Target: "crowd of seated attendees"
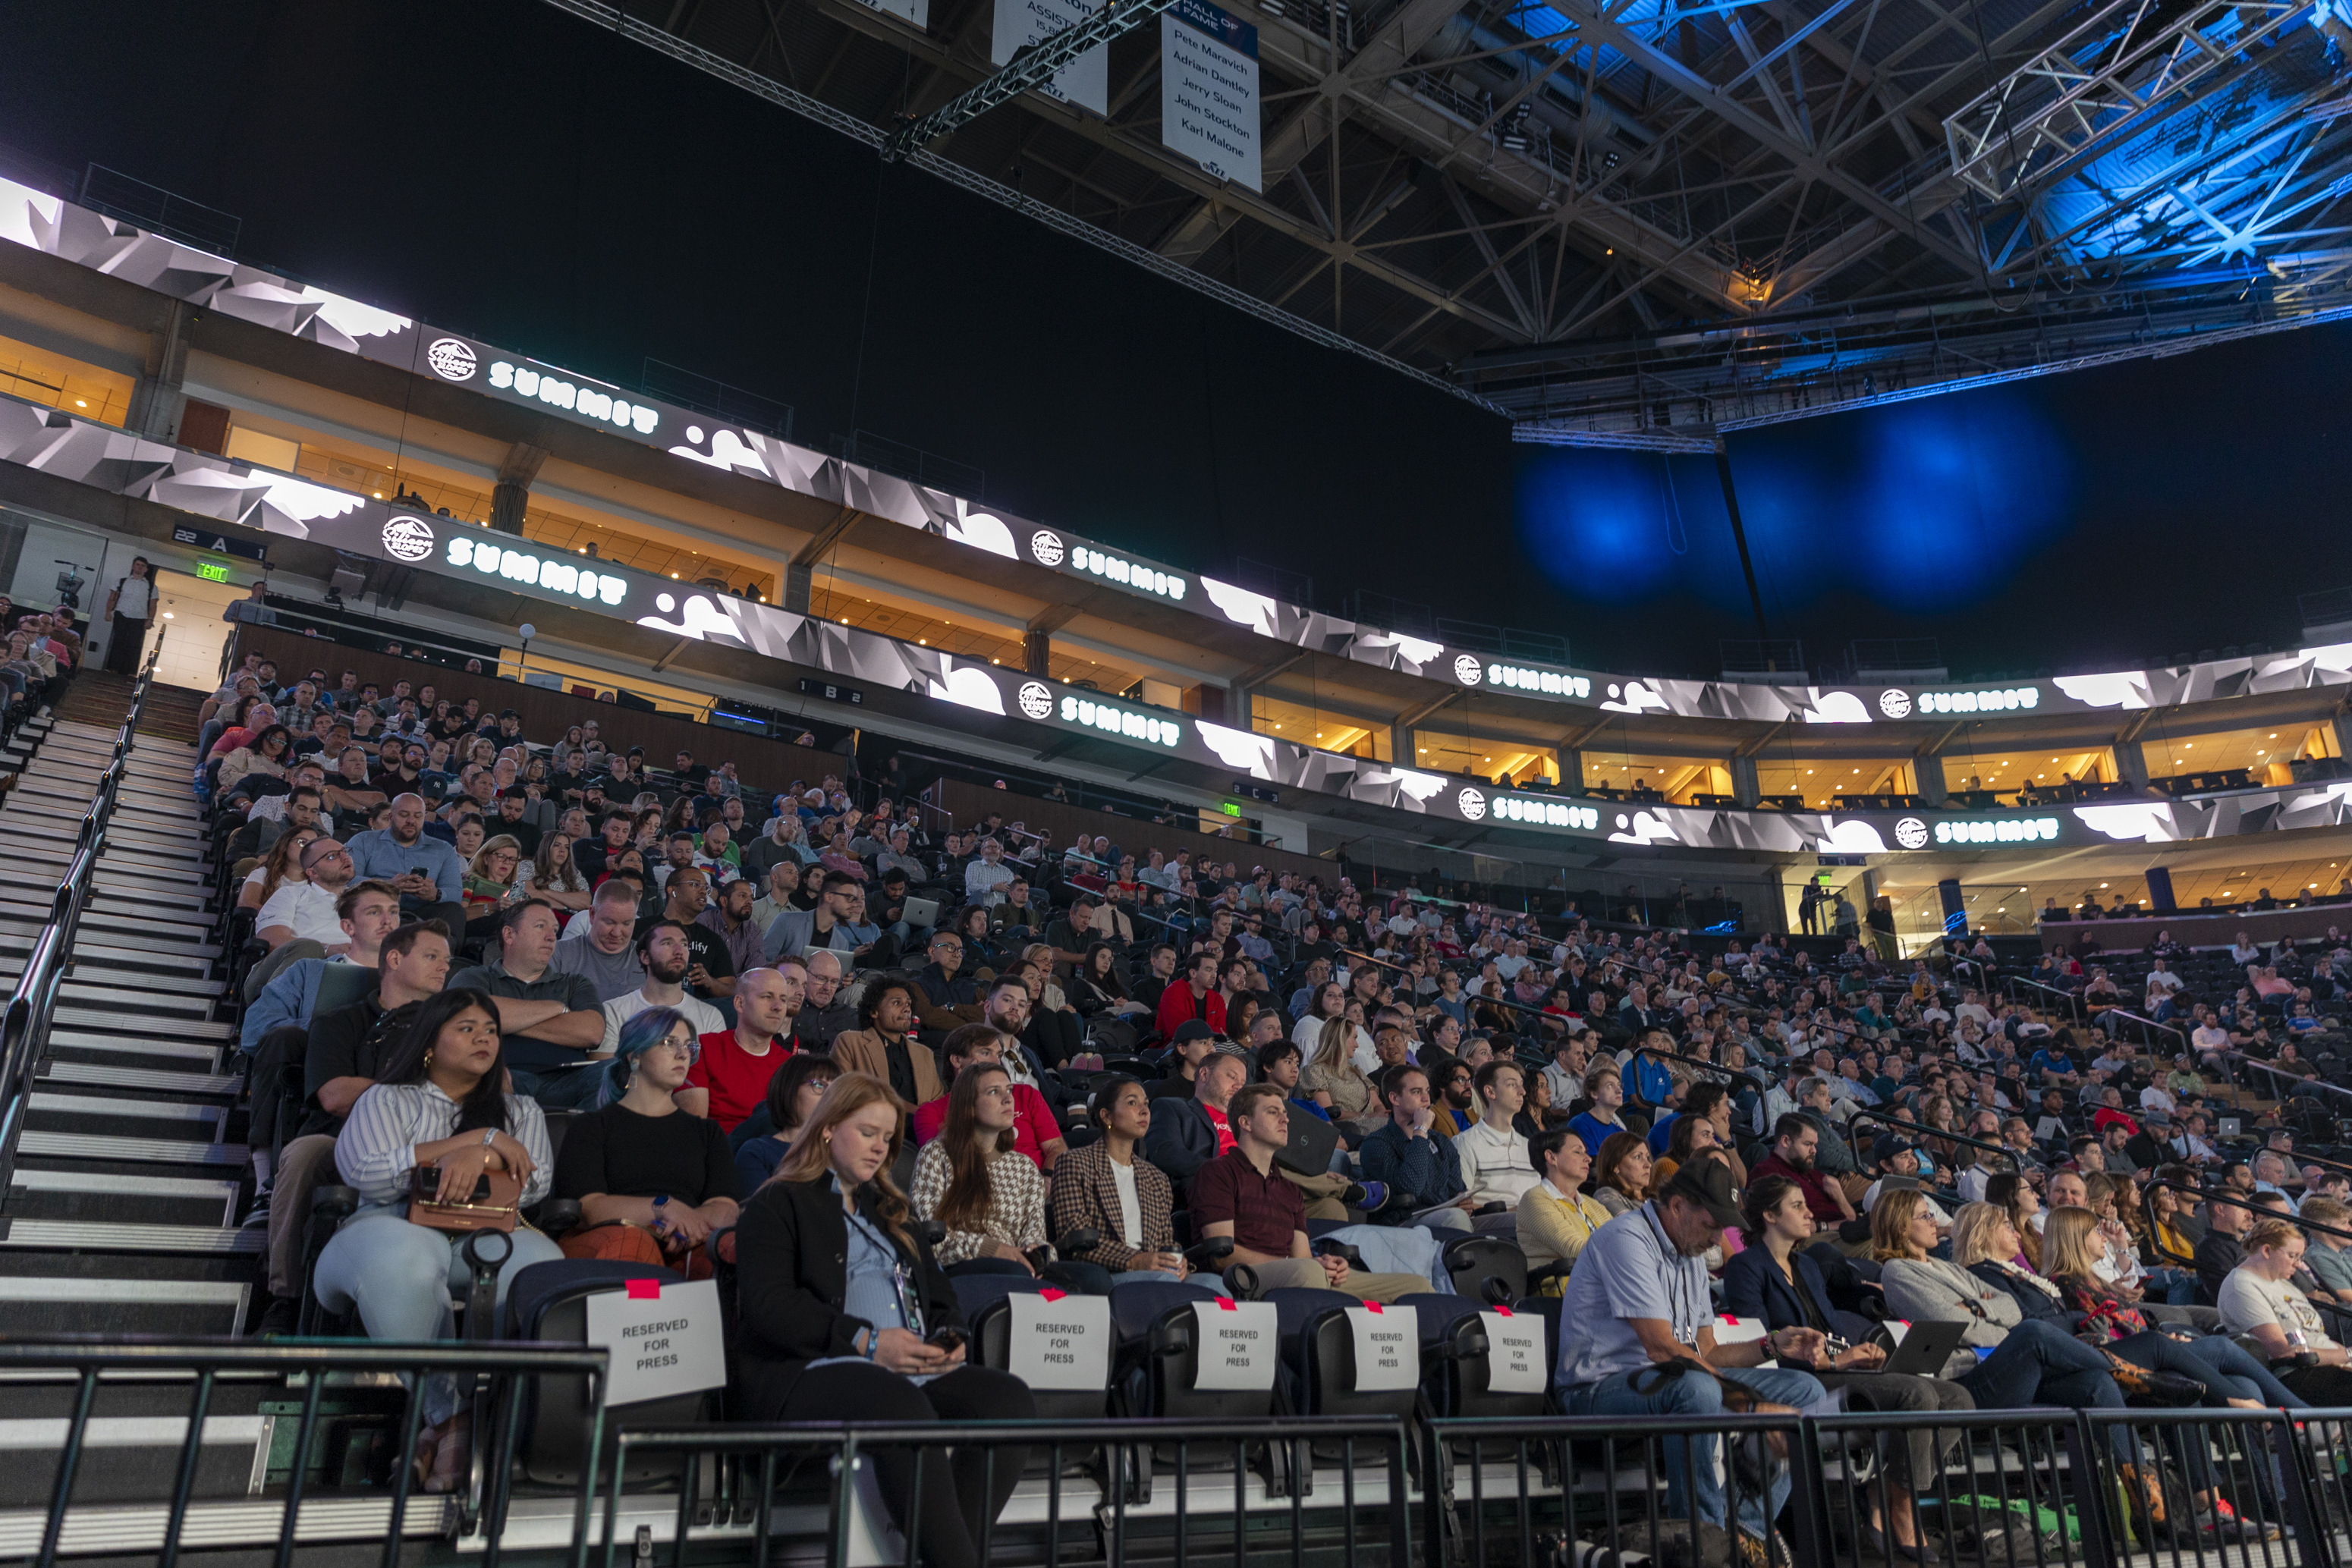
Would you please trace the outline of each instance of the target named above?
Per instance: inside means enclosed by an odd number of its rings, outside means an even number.
[[[515,1263],[556,1255],[738,1273],[737,1407],[752,1419],[1009,1417],[1031,1408],[1022,1385],[967,1359],[952,1277],[1017,1272],[1078,1293],[1188,1278],[1233,1294],[1304,1284],[1380,1301],[1451,1286],[1444,1249],[1476,1238],[1517,1246],[1538,1291],[1564,1298],[1553,1389],[1560,1409],[1591,1416],[1812,1407],[1834,1385],[1857,1407],[1925,1413],[1979,1407],[2337,1404],[2352,1381],[2328,1312],[2352,1301],[2352,1180],[2295,1153],[2297,1105],[2240,1112],[2242,1056],[2293,1061],[2299,1002],[2337,997],[2336,948],[2250,950],[2237,998],[2151,978],[2143,989],[2198,1028],[2179,1052],[2147,1051],[2101,1020],[2116,988],[2051,956],[2020,997],[2079,991],[2084,1011],[2011,998],[1983,946],[1895,962],[1866,945],[1614,928],[1150,852],[1092,840],[1058,857],[998,821],[937,831],[887,797],[860,808],[839,779],[753,799],[734,772],[678,754],[664,771],[603,747],[591,724],[542,738],[469,703],[244,670],[215,695],[203,783],[254,923],[242,996],[270,1240],[265,1333],[289,1328],[306,1290],[377,1338],[444,1335],[462,1270],[447,1233],[403,1221],[406,1205],[492,1176],[581,1207],[561,1245],[520,1228]],[[1786,1561],[1769,1494],[1730,1508],[1706,1439],[1665,1464],[1669,1511],[1722,1531],[1746,1563]],[[939,1563],[967,1562],[980,1515],[1003,1500],[961,1469],[884,1467],[895,1510],[919,1511]],[[2192,1445],[2177,1507],[2137,1452],[2117,1452],[2143,1523],[2232,1541],[2250,1533]],[[1933,1488],[1945,1439],[1918,1431],[1891,1444],[1889,1500],[1868,1521],[1890,1556],[1933,1551],[1909,1494]],[[1885,1374],[1870,1332],[1887,1318],[1965,1322],[1960,1350],[1933,1375]],[[362,1196],[305,1281],[299,1244],[310,1192],[336,1180]],[[465,1416],[436,1390],[418,1472],[445,1486],[465,1462]],[[1718,1339],[1717,1302],[1766,1336]],[[1656,1363],[1696,1358],[1706,1375],[1656,1381]],[[265,1083],[299,1109],[265,1124]]]

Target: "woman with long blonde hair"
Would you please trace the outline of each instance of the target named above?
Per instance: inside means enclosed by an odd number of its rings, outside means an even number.
[[[875,1421],[960,1422],[1034,1419],[1035,1406],[1025,1385],[1008,1374],[969,1363],[968,1330],[951,1287],[928,1246],[911,1232],[908,1203],[888,1175],[906,1134],[906,1108],[882,1080],[852,1072],[836,1079],[806,1121],[775,1176],[744,1203],[736,1232],[740,1313],[737,1361],[745,1416],[755,1421],[836,1421],[845,1410]],[[925,1455],[919,1494],[912,1448],[877,1448],[873,1458],[887,1511],[903,1533],[918,1517],[929,1568],[971,1568],[980,1561],[976,1542],[1018,1485],[1026,1451],[974,1448]]]

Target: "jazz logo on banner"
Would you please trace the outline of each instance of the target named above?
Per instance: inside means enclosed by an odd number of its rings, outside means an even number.
[[[1256,29],[1204,0],[1177,0],[1161,15],[1162,55],[1161,135],[1164,146],[1199,163],[1208,173],[1262,192],[1262,138]]]

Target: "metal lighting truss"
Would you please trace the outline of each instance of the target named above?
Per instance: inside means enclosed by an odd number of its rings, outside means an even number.
[[[2192,0],[2186,15],[2175,0],[2116,0],[1947,119],[1946,131],[1953,174],[1996,201],[2009,200],[2063,180],[2156,119],[2177,114],[2244,73],[2259,68],[2265,46],[2314,13],[2309,0],[2248,0],[2221,7]]]
[[[1058,71],[1095,47],[1104,46],[1166,10],[1172,0],[1108,0],[1099,11],[1019,52],[1002,70],[920,120],[900,126],[884,143],[880,152],[885,162],[897,162],[985,113],[1049,82]]]
[[[994,0],[929,0],[924,26],[864,0],[551,0],[548,3],[812,119],[1228,306],[1507,413],[1528,438],[1698,449],[1723,429],[2324,319],[2352,303],[2352,112],[2340,0],[1218,0],[1258,28],[1264,189],[1220,181],[1160,144],[1158,49],[1132,34],[1110,44],[1107,116],[1030,90],[1054,63],[1033,51],[1000,71],[988,48]],[[1154,0],[1120,0],[1081,26],[1147,18]]]

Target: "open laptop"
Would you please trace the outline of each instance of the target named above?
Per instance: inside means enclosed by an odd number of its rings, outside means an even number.
[[[902,917],[909,925],[917,927],[936,927],[941,907],[939,902],[929,898],[909,896],[902,905]]]
[[[1335,1124],[1301,1109],[1294,1108],[1289,1118],[1289,1142],[1275,1155],[1276,1164],[1303,1176],[1325,1175],[1331,1169],[1331,1158],[1340,1137]]]
[[[1870,1342],[1888,1348],[1887,1359],[1878,1370],[1881,1374],[1912,1374],[1938,1377],[1963,1339],[1968,1324],[1962,1321],[1913,1321],[1901,1333],[1899,1343],[1892,1330],[1895,1325],[1882,1324]]]

